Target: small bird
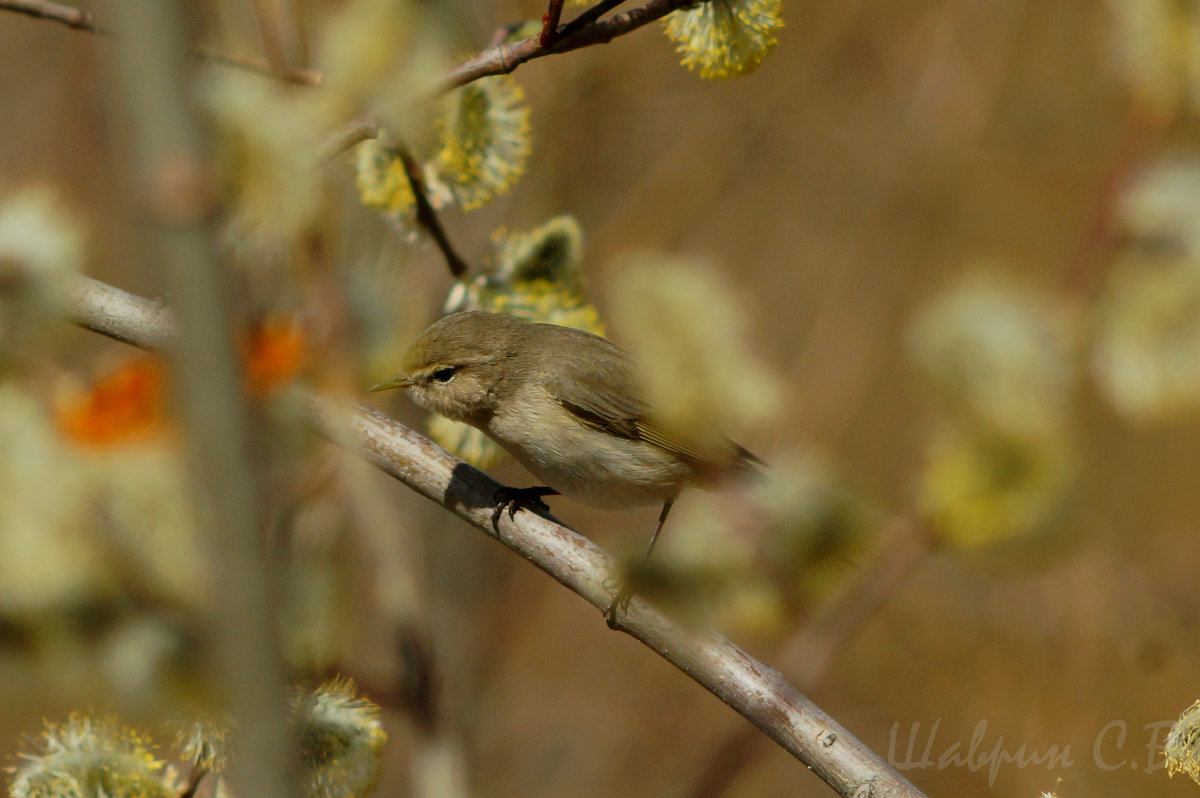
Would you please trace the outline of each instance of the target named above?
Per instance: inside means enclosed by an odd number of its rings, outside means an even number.
[[[595,507],[624,508],[662,503],[662,510],[645,556],[649,558],[675,499],[686,485],[708,485],[727,477],[754,472],[762,461],[722,435],[701,434],[686,436],[658,425],[629,356],[608,340],[577,329],[523,320],[506,314],[472,311],[448,315],[427,328],[410,347],[395,378],[371,388],[372,392],[404,387],[418,406],[480,429],[546,485],[542,487],[500,490],[492,520],[495,528],[506,508],[511,519],[522,506],[547,509],[542,497],[563,494]],[[605,614],[611,619],[615,607],[627,604],[631,594],[623,589]]]

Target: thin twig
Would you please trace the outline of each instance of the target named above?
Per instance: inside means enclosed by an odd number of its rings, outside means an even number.
[[[539,42],[543,47],[547,47],[559,37],[558,27],[564,0],[549,0],[547,12],[543,18],[543,27],[539,36]]]
[[[251,4],[256,18],[263,47],[267,60],[272,71],[281,74],[287,69],[287,61],[285,41],[284,26],[281,16],[282,10],[276,3],[265,0],[254,0]]]
[[[530,561],[603,612],[610,602],[609,576],[612,560],[593,543],[570,529],[531,513],[522,513],[512,520],[504,519],[500,534],[493,533],[491,523],[494,497],[500,485],[425,438],[375,410],[325,398],[297,389],[297,397],[308,419],[321,435],[352,451]],[[693,633],[682,629],[637,597],[621,619],[620,629],[647,645],[752,722],[843,796],[904,797],[917,798],[924,794],[785,681],[781,675],[716,634]],[[94,292],[78,291],[75,318],[90,326],[85,320],[102,317],[108,321],[97,332],[149,347],[162,344],[157,340],[139,341],[139,321],[144,314],[145,301],[111,288],[105,309],[85,306]],[[112,301],[123,294],[129,299],[131,323],[123,328]]]
[[[290,84],[314,87],[321,86],[325,80],[323,74],[315,70],[287,67],[276,67],[267,61],[256,57],[232,54],[218,51],[207,46],[197,45],[192,50],[193,54],[199,58],[215,63],[241,69],[265,76],[275,78]]]
[[[780,653],[781,668],[804,690],[811,690],[821,681],[836,654],[877,612],[899,587],[936,549],[936,539],[921,525],[907,517],[897,517],[885,526],[879,546],[870,560],[841,591]]]
[[[97,33],[110,34],[108,30],[98,25],[92,13],[45,0],[0,0],[0,10],[7,10],[37,18],[55,21],[74,29]]]
[[[237,55],[221,52],[209,47],[198,45],[190,50],[197,57],[210,62],[241,69],[277,79],[287,83],[315,87],[323,84],[323,76],[319,71],[282,66],[276,67],[266,60],[251,56]],[[114,31],[97,23],[93,13],[44,0],[0,0],[0,11],[11,11],[42,19],[55,21],[74,29],[111,36],[117,35]]]
[[[1060,280],[1065,294],[1081,301],[1089,301],[1102,285],[1118,242],[1120,200],[1139,170],[1145,167],[1150,155],[1159,151],[1171,121],[1143,102],[1134,101],[1129,110],[1121,137],[1101,176],[1101,182],[1095,192],[1090,222]]]
[[[415,203],[417,221],[431,237],[443,255],[452,274],[457,279],[462,279],[469,271],[469,267],[453,248],[436,212],[429,201],[420,163],[415,158],[404,145],[394,144],[390,148],[401,160],[405,167],[405,171]]]
[[[626,0],[602,0],[595,5],[585,10],[564,26],[560,32],[560,36],[569,36],[589,25],[609,11],[624,2]]]
[[[499,44],[477,54],[453,67],[442,80],[438,87],[439,92],[448,91],[489,75],[508,74],[527,61],[553,54],[559,54],[594,45],[602,44],[663,17],[675,10],[694,4],[695,0],[651,0],[643,5],[588,26],[569,35],[561,36],[547,48],[539,42],[540,34],[512,44]]]

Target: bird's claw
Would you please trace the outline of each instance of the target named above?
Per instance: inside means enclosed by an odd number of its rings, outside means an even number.
[[[498,489],[494,496],[495,505],[492,515],[491,520],[494,531],[499,535],[499,520],[506,510],[511,521],[514,517],[518,509],[537,510],[549,512],[549,507],[542,498],[546,496],[558,495],[557,491],[547,487],[515,488],[506,487]]]
[[[618,613],[625,613],[628,609],[629,605],[632,600],[634,592],[632,587],[627,583],[621,585],[615,594],[612,600],[604,612],[604,616],[606,624],[610,629],[618,629]]]

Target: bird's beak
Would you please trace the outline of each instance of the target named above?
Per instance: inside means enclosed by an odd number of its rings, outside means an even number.
[[[412,386],[413,382],[411,378],[405,375],[399,375],[391,380],[378,384],[370,388],[368,392],[376,392],[400,388],[407,388]]]

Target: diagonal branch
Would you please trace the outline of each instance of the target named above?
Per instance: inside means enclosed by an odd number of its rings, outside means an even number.
[[[405,168],[405,172],[414,200],[417,222],[431,237],[442,254],[453,277],[463,279],[469,272],[469,267],[452,245],[429,198],[421,166],[405,145],[393,144],[390,149],[399,157]]]
[[[452,68],[437,87],[442,92],[459,87],[485,76],[510,73],[525,62],[548,55],[563,53],[589,46],[605,43],[661,18],[674,11],[694,4],[696,0],[651,0],[643,5],[587,26],[568,35],[561,35],[548,45],[543,45],[538,34],[512,44],[498,44],[471,57]]]
[[[598,546],[570,529],[531,513],[520,514],[514,521],[505,520],[498,536],[491,528],[492,504],[500,484],[444,451],[434,443],[373,409],[300,391],[307,418],[320,435],[357,454],[530,561],[602,611],[612,600],[607,587],[610,559]],[[784,680],[778,672],[757,661],[720,635],[687,632],[636,597],[622,620],[621,629],[647,645],[753,723],[843,796],[870,795],[876,798],[918,798],[924,794]],[[149,349],[161,346],[168,321],[156,304],[85,278],[75,294],[74,321],[81,326]]]

